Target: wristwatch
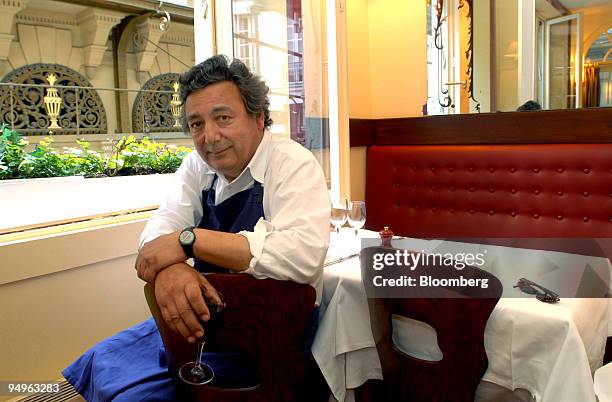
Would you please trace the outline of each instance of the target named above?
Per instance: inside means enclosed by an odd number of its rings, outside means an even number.
[[[187,227],[180,232],[179,238],[179,242],[185,254],[189,258],[193,258],[195,257],[193,249],[193,245],[196,239],[195,233],[193,231],[194,227]]]

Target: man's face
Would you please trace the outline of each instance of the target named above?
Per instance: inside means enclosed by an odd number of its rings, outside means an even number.
[[[234,83],[227,81],[222,81],[193,92],[187,97],[184,105],[189,129],[198,153],[206,162],[210,166],[225,176],[228,181],[232,181],[242,172],[253,156],[263,136],[264,118],[262,113],[258,116],[254,116],[248,113],[241,99],[238,87]]]

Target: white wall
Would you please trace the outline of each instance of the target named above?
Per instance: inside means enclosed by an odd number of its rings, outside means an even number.
[[[61,370],[94,344],[119,331],[144,320],[150,316],[143,294],[143,283],[137,278],[133,268],[138,237],[144,226],[144,220],[73,233],[63,234],[44,238],[0,245],[0,348],[0,379],[24,381],[51,381],[61,378]],[[13,275],[16,270],[20,273],[18,279]]]

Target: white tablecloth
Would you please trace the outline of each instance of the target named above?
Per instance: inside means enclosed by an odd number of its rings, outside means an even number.
[[[539,401],[548,402],[573,401],[595,401],[591,372],[601,366],[610,318],[609,299],[571,299],[562,297],[561,302],[553,305],[543,303],[533,298],[502,298],[492,313],[485,331],[485,346],[489,361],[489,367],[483,379],[499,384],[509,389],[522,388],[529,390]],[[319,327],[313,345],[313,355],[329,385],[335,399],[339,401],[352,400],[351,390],[359,386],[369,379],[382,379],[382,372],[370,326],[367,300],[361,279],[359,258],[353,258],[325,267],[324,286]],[[415,327],[396,320],[395,325],[399,347],[409,352],[435,350],[435,338],[418,336],[419,342],[415,342]],[[360,245],[359,239],[347,231],[338,236],[333,234],[327,261],[358,252]],[[524,250],[517,257],[517,249],[511,249],[514,261],[530,262],[554,261],[575,257],[558,253]],[[486,246],[492,271],[503,268],[504,255],[508,248],[496,246]],[[410,240],[412,249],[428,252],[451,248],[452,244],[435,241]],[[601,258],[580,257],[590,259],[589,264],[600,270],[602,265],[610,269],[609,261]],[[362,231],[360,236],[377,237],[377,233]],[[424,328],[416,328],[421,334]]]

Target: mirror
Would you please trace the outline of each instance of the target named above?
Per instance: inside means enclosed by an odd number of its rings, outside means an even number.
[[[565,109],[612,106],[612,1],[606,0],[426,0],[427,17],[427,55],[428,97],[423,109],[424,114],[449,114],[509,111],[515,111],[527,101],[536,101],[526,105],[525,110],[532,110],[533,105],[548,109]]]

